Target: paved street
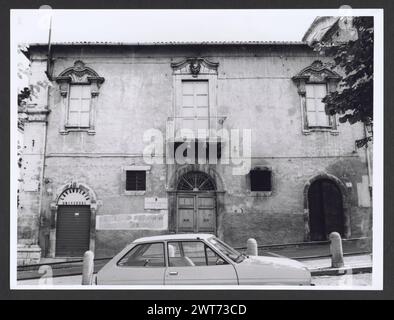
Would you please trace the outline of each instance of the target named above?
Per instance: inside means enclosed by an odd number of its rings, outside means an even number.
[[[331,260],[329,257],[302,259],[300,260],[314,275],[316,271],[320,272],[319,276],[313,276],[313,283],[318,286],[364,286],[371,285],[372,278],[372,274],[370,273],[351,274],[353,271],[348,269],[355,269],[372,266],[372,254],[359,254],[355,255],[344,256],[344,260],[345,266],[347,270],[343,270],[344,275],[327,275],[327,271],[331,270]],[[59,270],[54,269],[51,271],[54,277],[20,280],[19,279],[18,284],[25,285],[31,285],[35,286],[40,285],[46,286],[51,285],[81,285],[81,275],[75,275],[66,270],[61,269]],[[82,266],[76,267],[68,267],[76,272],[82,272],[78,269]],[[96,267],[96,272],[101,268],[104,261],[103,261],[98,265]],[[69,276],[55,276],[58,275],[66,275],[68,272]]]
[[[345,256],[344,259],[345,266],[358,267],[363,266],[367,266],[372,264],[372,256],[371,254],[367,254],[365,255],[361,255]],[[327,258],[310,259],[304,260],[299,260],[309,268],[307,269],[313,270],[318,269],[327,268],[331,267],[331,258],[327,257]]]
[[[363,273],[361,274],[350,275],[336,276],[321,276],[312,278],[312,282],[317,286],[351,286],[349,287],[356,286],[368,286],[372,284],[372,273]]]
[[[312,278],[312,282],[317,286],[367,286],[372,284],[372,273],[364,273],[360,274],[351,275],[335,276],[321,276]],[[40,284],[40,282],[43,287],[47,287],[49,285],[80,285],[82,277],[80,276],[71,276],[67,277],[56,277],[52,279],[48,279],[49,281],[46,285],[44,280],[35,279],[29,280],[18,281],[18,285],[31,285],[36,286]]]
[[[74,276],[58,277],[43,279],[34,279],[17,281],[18,285],[29,285],[42,287],[46,287],[54,285],[54,286],[59,285],[81,285],[82,280],[82,276],[81,275],[77,276]]]

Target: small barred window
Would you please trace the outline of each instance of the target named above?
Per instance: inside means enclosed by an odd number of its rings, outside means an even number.
[[[251,192],[252,191],[272,191],[272,183],[271,179],[272,173],[270,170],[256,169],[254,169],[250,171]]]
[[[146,189],[146,171],[126,171],[126,191],[145,191]]]

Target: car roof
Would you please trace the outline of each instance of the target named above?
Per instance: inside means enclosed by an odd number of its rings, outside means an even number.
[[[191,234],[171,234],[154,236],[139,238],[133,241],[133,243],[149,242],[158,241],[179,240],[184,240],[203,239],[207,239],[215,236],[212,234],[197,233],[193,233]]]

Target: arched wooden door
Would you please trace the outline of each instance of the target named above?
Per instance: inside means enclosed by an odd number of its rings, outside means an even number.
[[[210,176],[203,172],[195,171],[184,174],[180,179],[177,188],[177,232],[201,232],[216,233],[216,190],[215,185]]]
[[[327,240],[330,233],[335,231],[344,236],[344,225],[343,202],[342,194],[336,183],[329,179],[320,179],[313,182],[309,188],[308,193],[309,214],[310,236],[312,241],[320,241]]]

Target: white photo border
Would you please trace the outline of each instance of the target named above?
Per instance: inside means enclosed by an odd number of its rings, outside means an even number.
[[[349,15],[349,10],[333,9],[254,9],[264,14],[302,15],[307,13],[317,16],[374,16],[374,22],[374,108],[374,127],[373,178],[373,202],[372,213],[373,219],[372,284],[368,286],[315,286],[307,287],[295,286],[218,286],[212,285],[206,286],[102,286],[64,285],[17,285],[17,205],[11,205],[17,203],[17,123],[17,97],[16,93],[18,88],[17,66],[16,55],[18,45],[21,41],[19,35],[12,31],[16,29],[18,13],[34,12],[38,10],[10,10],[10,56],[11,60],[10,69],[10,78],[11,82],[10,91],[10,205],[10,290],[142,290],[153,290],[157,289],[168,290],[182,290],[186,289],[195,290],[313,290],[355,290],[360,291],[383,290],[383,255],[384,251],[383,232],[384,227],[383,223],[384,213],[383,199],[384,195],[383,157],[384,127],[383,117],[384,111],[384,97],[383,92],[384,78],[384,49],[383,9],[351,9]],[[88,15],[89,10],[84,10]]]

